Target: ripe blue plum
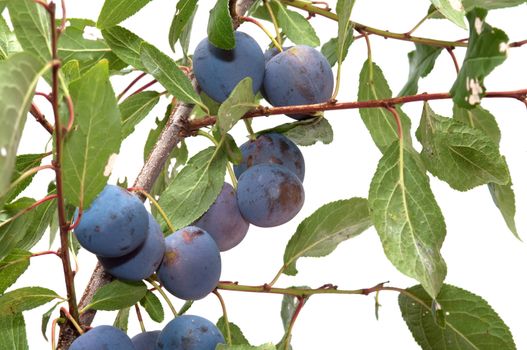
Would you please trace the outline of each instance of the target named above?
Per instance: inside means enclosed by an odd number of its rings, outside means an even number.
[[[308,46],[299,45],[291,48],[271,58],[266,65],[264,81],[264,87],[268,101],[274,106],[289,106],[321,103],[328,101],[331,97],[334,86],[334,79],[331,67],[326,58],[317,50]],[[310,115],[288,115],[296,119],[307,119]]]
[[[284,166],[273,164],[259,164],[251,167],[241,175],[238,182],[237,197],[240,210],[245,219],[256,226],[265,227],[272,227],[280,225],[289,221],[299,212],[303,205],[305,196],[302,183],[298,177]]]
[[[106,257],[116,257],[123,256],[131,252],[140,246],[146,239],[148,228],[148,214],[142,202],[134,195],[122,188],[114,185],[107,185],[103,190],[95,199],[87,210],[85,210],[78,226],[75,230],[76,237],[83,248],[99,256]]]
[[[116,350],[136,350],[130,338],[122,331],[115,327],[106,325],[102,325],[93,328],[77,338],[70,346],[69,350],[109,350],[107,349]]]
[[[166,247],[162,263],[159,267],[157,273],[159,279],[165,288],[172,294],[180,299],[189,300],[197,300],[203,298],[213,291],[219,280],[221,272],[221,261],[219,249],[213,238],[205,231],[198,227],[192,226],[188,226],[173,233],[165,238],[165,243]]]
[[[222,50],[212,45],[206,38],[201,41],[196,48],[193,58],[193,67],[195,76],[202,90],[210,97],[220,103],[227,99],[231,92],[240,81],[247,77],[252,78],[253,90],[255,94],[261,87],[263,82],[265,69],[265,62],[263,53],[259,45],[252,37],[242,32],[235,32],[236,47],[232,50]]]
[[[150,350],[155,349],[158,337],[161,332],[162,331],[151,331],[147,332],[139,333],[131,339],[132,342],[135,347],[135,350]]]
[[[208,210],[199,220],[194,223],[195,226],[199,227],[209,233],[215,241],[220,251],[226,251],[236,246],[242,241],[249,229],[249,223],[244,219],[239,210],[235,191],[230,184],[224,183],[222,190],[216,200]]]
[[[203,317],[192,315],[182,315],[169,322],[161,332],[158,338],[156,350],[214,350],[218,344],[225,343],[225,339],[217,327],[211,322]]]
[[[137,281],[147,278],[153,274],[157,269],[162,261],[165,250],[165,240],[159,225],[151,214],[148,213],[149,222],[148,227],[147,237],[143,244],[133,251],[125,256],[112,258],[98,257],[98,258],[105,270],[113,276],[122,280]]]
[[[234,166],[234,171],[237,178],[245,171],[252,166],[257,164],[268,163],[283,165],[295,174],[302,182],[305,174],[305,164],[303,156],[299,148],[290,140],[284,135],[277,133],[262,134],[255,140],[250,140],[243,144],[240,148],[243,158],[242,162]]]

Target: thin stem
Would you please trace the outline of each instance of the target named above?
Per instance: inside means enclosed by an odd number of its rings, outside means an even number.
[[[147,281],[157,290],[168,305],[174,317],[176,317],[179,315],[175,308],[170,300],[167,295],[161,287],[156,281],[151,278],[147,279]]]
[[[153,196],[143,189],[135,187],[131,187],[133,188],[128,188],[129,191],[132,191],[141,193],[144,197],[148,198],[151,204],[154,205],[159,212],[166,223],[171,232],[176,232],[175,228],[169,219],[166,213]]]
[[[71,96],[70,96],[66,94],[64,97],[65,101],[66,99],[66,103],[68,110],[68,123],[65,132],[68,133],[72,129],[74,122],[75,115],[74,111],[74,107],[73,102]]]
[[[275,31],[276,35],[276,39],[281,48],[282,45],[282,39],[280,33],[279,25],[273,10],[271,6],[270,5],[268,0],[263,0],[263,2],[272,21]]]
[[[46,98],[47,101],[51,103],[52,102],[51,99],[50,95],[48,93],[40,92],[36,91],[34,95],[36,96],[40,96]]]
[[[392,106],[386,106],[385,108],[390,112],[391,112],[395,119],[397,126],[397,131],[399,139],[399,140],[403,140],[402,126],[400,117],[396,109]]]
[[[68,320],[72,323],[78,332],[78,333],[82,335],[84,332],[82,328],[80,326],[75,318],[73,318],[66,308],[62,307],[60,310],[62,314],[64,314]]]
[[[447,48],[447,51],[451,57],[456,70],[456,72],[458,75],[460,71],[460,67],[456,57],[453,51],[454,51],[454,48]]]
[[[0,227],[2,227],[13,221],[23,215],[39,206],[44,203],[50,200],[52,200],[58,198],[58,194],[51,194],[37,201],[30,206],[20,211],[13,216],[4,221],[0,222]]]
[[[210,140],[215,146],[217,148],[221,147],[224,142],[225,138],[226,137],[222,137],[221,141],[219,142],[211,135],[208,133],[202,130],[197,130],[197,135],[203,136]],[[227,171],[231,180],[234,189],[238,188],[237,187],[237,179],[231,164],[230,161],[227,165]]]
[[[138,305],[138,303],[134,304],[134,305],[138,321],[140,325],[141,330],[143,333],[147,331],[146,330],[143,320],[142,315],[140,309]]]
[[[283,265],[276,274],[272,281],[266,285],[270,287],[274,286],[279,279],[282,274],[285,270],[286,266],[284,265]]]
[[[183,315],[186,311],[188,311],[193,304],[195,302],[192,300],[187,300],[181,308],[178,313],[179,316]]]
[[[223,315],[226,329],[227,343],[228,345],[232,345],[232,340],[230,327],[226,306],[224,300],[219,292],[216,289],[212,292],[215,294],[219,301],[221,305]]]
[[[144,77],[148,74],[143,72],[130,83],[118,96],[117,99],[119,101],[134,85]]]
[[[30,112],[38,123],[40,123],[48,133],[52,135],[54,131],[54,129],[52,125],[45,119],[45,117],[35,104],[31,104]]]
[[[289,349],[289,347],[292,335],[292,331],[295,323],[300,313],[300,312],[305,304],[305,297],[299,297],[298,300],[298,304],[293,315],[289,324],[285,338],[284,349]]]
[[[249,138],[252,140],[255,140],[256,138],[255,132],[254,131],[252,127],[251,120],[247,118],[245,120],[244,118],[244,123],[249,134]]]
[[[66,9],[65,0],[61,0],[62,18],[61,25],[59,29],[58,28],[59,34],[59,35],[63,33],[66,28],[67,18],[67,14]]]
[[[55,255],[59,257],[60,257],[59,253],[56,251],[42,251],[44,252],[33,253],[31,254],[30,258],[36,257],[48,255]]]
[[[428,14],[424,17],[409,31],[404,34],[409,35],[410,35],[416,31],[421,25],[434,15],[436,14],[437,10],[437,9]]]
[[[157,80],[154,79],[141,87],[129,95],[131,96],[135,95],[145,90],[150,87],[156,83],[157,83]]]
[[[520,47],[527,44],[527,40],[524,40],[515,42],[509,44],[509,47]]]
[[[55,350],[56,348],[56,329],[58,320],[60,320],[60,318],[56,318],[52,321],[51,330],[51,346],[52,350]]]
[[[32,168],[23,173],[12,183],[10,185],[3,193],[0,197],[4,196],[4,195],[12,190],[21,183],[21,182],[42,170],[49,169],[54,169],[53,165],[49,164],[48,165],[44,165]]]
[[[240,19],[241,20],[245,22],[250,22],[257,25],[269,38],[273,43],[273,44],[281,53],[283,50],[281,45],[274,37],[265,27],[262,23],[255,19],[250,17],[241,16]]]

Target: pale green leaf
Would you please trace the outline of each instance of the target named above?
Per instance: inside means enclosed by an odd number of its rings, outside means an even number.
[[[88,307],[89,309],[100,310],[117,310],[132,306],[143,298],[147,292],[147,286],[142,282],[132,282],[117,280],[115,280],[110,283],[102,287],[96,291]]]
[[[27,339],[26,331],[26,327],[23,315],[20,313],[14,315],[0,316],[0,350],[29,350]]]
[[[18,249],[14,249],[2,260],[0,260],[0,295],[4,293],[7,288],[8,288],[26,271],[30,264],[31,253],[23,250]]]
[[[102,34],[107,43],[112,50],[114,54],[118,56],[122,61],[139,70],[145,70],[140,54],[141,44],[145,41],[135,34],[124,28],[119,26],[112,27],[102,30]]]
[[[43,158],[47,156],[46,154],[25,154],[16,156],[15,168],[14,172],[11,178],[11,184],[18,180],[17,184],[11,188],[8,192],[4,193],[0,193],[0,208],[4,202],[10,202],[13,200],[29,185],[36,174],[33,174],[24,178],[20,180],[21,175],[33,168],[34,168],[40,165]]]
[[[221,49],[228,50],[234,49],[235,45],[235,36],[229,9],[229,0],[218,0],[210,13],[207,29],[208,39],[211,44]]]
[[[28,250],[34,247],[41,239],[49,226],[50,226],[52,219],[56,213],[57,204],[55,200],[49,200],[32,210],[32,212],[30,216],[25,215],[16,220],[25,220],[26,228],[17,232],[18,240],[15,247]]]
[[[464,108],[454,105],[453,112],[453,118],[458,121],[462,122],[471,127],[478,129],[482,131],[494,142],[499,145],[501,138],[501,133],[498,125],[494,116],[490,112],[479,105],[471,109]]]
[[[276,350],[277,348],[272,343],[268,343],[259,346],[243,345],[236,345],[218,344],[216,348],[216,350]]]
[[[147,291],[146,295],[142,298],[140,302],[144,309],[145,309],[152,320],[159,323],[164,320],[164,312],[163,307],[160,301],[157,296],[153,292]]]
[[[497,9],[517,6],[523,4],[527,3],[527,0],[461,0],[467,12],[477,7],[486,9],[490,10],[493,9]]]
[[[180,35],[179,34],[179,39],[180,45],[183,51],[184,57],[183,64],[186,65],[190,64],[189,57],[188,59],[189,53],[189,48],[191,35],[193,27],[194,20],[197,10],[197,8],[196,8],[190,19],[187,22]]]
[[[304,16],[297,12],[288,9],[280,2],[275,2],[277,10],[276,13],[277,19],[282,29],[288,38],[294,43],[298,45],[306,45],[315,47],[320,45],[320,41],[314,29]]]
[[[62,303],[61,302],[57,302],[59,303],[54,304],[49,310],[42,315],[41,326],[41,331],[44,338],[48,341],[48,338],[46,333],[48,324],[52,314],[57,307],[58,306]]]
[[[349,43],[349,37],[353,38],[349,30],[353,28],[350,22],[350,19],[355,0],[337,0],[336,11],[338,18],[338,61],[340,65],[343,62],[346,55],[349,47],[351,43]]]
[[[464,18],[465,12],[462,4],[460,0],[430,0],[435,7],[448,19],[460,27],[466,30],[466,24],[465,26]]]
[[[442,214],[431,190],[428,177],[415,158],[414,153],[406,149],[402,143],[395,142],[386,151],[380,161],[370,186],[369,197],[372,219],[381,240],[386,256],[399,271],[421,282],[429,294],[434,297],[438,294],[446,274],[446,265],[440,254],[440,249],[446,234],[446,228]]]
[[[332,38],[324,44],[321,49],[321,53],[326,57],[330,66],[334,66],[338,61],[339,51],[338,53],[339,47],[339,42],[338,38]],[[347,56],[348,50],[352,43],[354,39],[353,38],[354,29],[350,27],[346,35],[346,39],[344,42],[344,46],[339,48],[343,49],[342,55],[343,59]]]
[[[113,326],[121,330],[126,333],[127,333],[128,329],[128,324],[130,309],[130,307],[126,307],[124,308],[119,310],[114,321]]]
[[[438,326],[434,320],[432,303],[434,302],[422,287],[418,285],[408,289],[398,297],[402,316],[418,344],[426,350],[515,350],[516,346],[509,329],[498,315],[484,299],[463,289],[449,285],[444,285],[435,301],[440,307],[445,316],[445,322],[444,327]]]
[[[62,76],[63,74],[64,79],[68,84],[80,78],[81,77],[80,68],[80,62],[77,60],[70,60],[62,66],[61,70]]]
[[[26,232],[33,218],[34,212],[30,211],[14,219],[13,218],[20,212],[34,204],[35,200],[31,198],[22,197],[4,207],[1,213],[2,217],[0,221],[0,259],[6,257],[22,238],[21,234]]]
[[[235,324],[231,322],[229,322],[229,326],[231,337],[232,345],[250,345],[249,341],[248,341],[239,327]],[[227,325],[223,316],[217,321],[216,325],[220,331],[225,337],[226,339],[227,331]]]
[[[294,123],[296,126],[284,132],[284,135],[296,144],[302,146],[308,146],[313,145],[319,141],[325,144],[330,144],[333,140],[333,130],[328,120],[322,117],[320,117]]]
[[[119,106],[121,117],[121,132],[123,140],[133,132],[137,124],[143,120],[157,104],[159,102],[160,94],[155,91],[146,91],[133,95],[124,100]]]
[[[496,206],[500,211],[508,227],[513,234],[519,239],[520,239],[516,226],[515,219],[516,211],[515,196],[514,192],[512,188],[512,183],[501,185],[490,183],[488,186],[493,200]]]
[[[288,242],[284,255],[284,273],[295,276],[297,272],[296,265],[298,258],[303,257],[320,257],[325,256],[333,252],[340,243],[356,236],[363,232],[372,225],[367,200],[362,198],[353,198],[351,199],[338,201],[327,204],[323,206],[301,222],[295,233]]]
[[[418,83],[419,79],[427,76],[432,70],[435,64],[435,61],[442,51],[442,49],[438,47],[415,43],[416,49],[408,54],[409,66],[410,64],[408,81],[402,89],[398,96],[415,95],[418,91]]]
[[[255,97],[252,88],[252,80],[250,77],[246,77],[238,83],[227,99],[222,103],[218,111],[217,124],[222,133],[227,133],[241,118],[246,113],[259,105],[254,103]]]
[[[14,33],[9,27],[3,16],[0,15],[0,60],[6,59],[11,55],[18,52],[23,51]]]
[[[62,298],[53,291],[46,288],[38,287],[26,287],[18,289],[6,293],[0,296],[0,316],[8,315],[12,315],[41,306],[57,298],[61,299]]]
[[[97,21],[97,27],[102,29],[114,26],[118,24],[136,13],[152,0],[135,0],[131,1],[127,0],[106,0],[102,8]]]
[[[194,14],[197,8],[197,4],[198,0],[179,0],[176,6],[176,13],[175,13],[170,27],[169,34],[169,45],[174,52],[174,47],[176,43],[180,38],[187,24],[191,23]]]

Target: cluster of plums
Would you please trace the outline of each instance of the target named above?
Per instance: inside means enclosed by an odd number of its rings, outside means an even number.
[[[143,332],[130,339],[127,334],[115,327],[104,325],[95,327],[77,338],[68,349],[73,350],[180,350],[214,350],[218,344],[226,343],[223,335],[215,325],[206,319],[199,316],[187,315],[182,315],[172,320],[160,331]]]

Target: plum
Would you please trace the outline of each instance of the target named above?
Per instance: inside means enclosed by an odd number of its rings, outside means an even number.
[[[270,59],[265,68],[264,87],[265,93],[269,102],[274,106],[287,106],[311,104],[326,102],[331,98],[334,86],[334,79],[331,67],[326,58],[317,50],[308,46],[299,45],[291,48],[277,55]],[[289,115],[296,119],[305,119],[312,116],[306,115],[296,115]]]
[[[305,171],[305,165],[303,156],[299,148],[290,140],[284,135],[277,133],[262,134],[255,140],[250,140],[243,144],[240,148],[243,158],[242,162],[234,166],[234,171],[237,178],[239,178],[243,172],[253,165],[265,163],[272,163],[282,165],[291,170],[303,182]]]
[[[123,280],[138,281],[149,277],[156,271],[160,264],[165,251],[165,240],[159,225],[151,214],[148,213],[149,222],[147,231],[147,237],[143,244],[130,253],[121,257],[107,258],[98,256],[98,259],[106,271],[115,277]]]
[[[160,331],[151,331],[147,332],[143,332],[138,334],[131,339],[132,342],[135,347],[136,350],[151,350],[155,348],[159,334],[162,332]]]
[[[218,344],[225,343],[225,340],[219,329],[211,322],[203,317],[192,315],[183,315],[174,319],[167,324],[161,332],[158,338],[155,350],[214,350]]]
[[[134,345],[128,335],[116,327],[106,325],[102,325],[93,328],[77,338],[70,346],[68,350],[109,350],[107,349],[116,350],[135,350]]]
[[[205,214],[192,225],[199,227],[209,233],[215,241],[220,251],[226,251],[236,246],[242,241],[249,229],[249,224],[242,216],[239,210],[235,191],[230,184],[224,183],[223,187],[219,195],[215,201]]]
[[[263,53],[257,42],[250,36],[242,32],[235,32],[236,47],[232,50],[222,50],[212,45],[206,38],[201,41],[196,48],[193,58],[193,68],[195,76],[202,90],[210,97],[220,103],[227,99],[231,92],[240,81],[247,77],[252,78],[253,90],[255,94],[261,87],[263,82],[265,69],[265,61]]]
[[[252,166],[241,175],[238,182],[237,197],[240,210],[245,219],[256,226],[265,227],[271,227],[280,225],[289,221],[299,212],[303,205],[304,201],[304,190],[301,181],[295,174],[285,167],[277,164],[267,164],[265,163]]]
[[[192,226],[188,226],[177,231],[166,237],[165,242],[165,251],[162,263],[159,267],[157,273],[159,279],[165,288],[172,294],[180,299],[189,300],[197,300],[203,298],[213,291],[219,280],[221,272],[221,261],[219,249],[213,238],[205,231],[198,227]]]
[[[106,185],[102,192],[96,197],[89,208],[85,210],[78,226],[75,230],[76,236],[81,246],[87,250],[99,256],[106,257],[116,257],[123,256],[131,252],[140,246],[146,240],[148,229],[148,214],[142,202],[134,195],[122,188],[114,185]]]

